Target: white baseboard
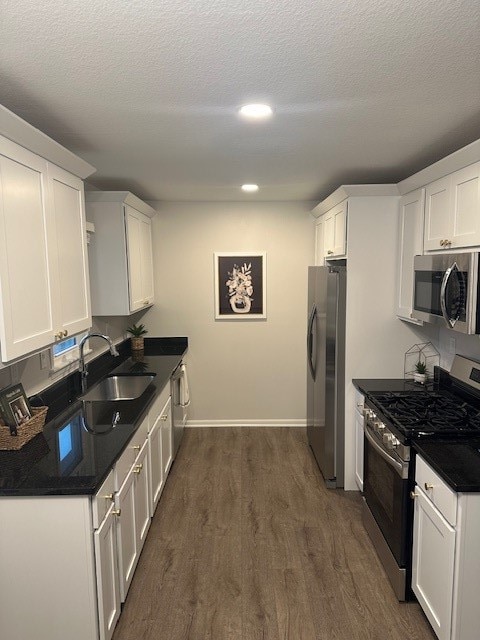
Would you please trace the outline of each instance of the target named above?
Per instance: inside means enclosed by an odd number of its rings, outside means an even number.
[[[306,427],[306,419],[275,419],[271,420],[187,420],[186,427],[200,428],[209,427],[299,427]]]

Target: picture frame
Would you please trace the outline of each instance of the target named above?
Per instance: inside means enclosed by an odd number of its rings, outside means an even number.
[[[32,410],[22,384],[18,383],[0,390],[0,410],[3,420],[10,429],[11,435],[17,435],[17,428],[32,418]]]
[[[266,252],[214,252],[214,288],[215,320],[263,320],[267,318],[266,309]]]

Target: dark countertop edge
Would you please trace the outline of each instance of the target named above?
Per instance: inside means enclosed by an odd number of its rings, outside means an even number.
[[[413,379],[396,378],[396,379],[387,378],[385,379],[352,379],[352,382],[356,389],[365,395],[372,394],[378,394],[392,392],[407,391],[411,392],[420,391],[425,391],[425,389],[432,389],[433,385],[433,381],[428,381],[426,385],[421,385],[413,381]]]
[[[472,482],[468,483],[463,483],[455,481],[435,458],[432,454],[425,450],[422,446],[422,442],[413,440],[412,445],[414,449],[432,468],[448,485],[451,489],[457,493],[480,493],[480,469],[479,472],[479,479],[477,483]],[[444,444],[441,441],[434,443],[440,447]],[[455,443],[460,445],[465,443],[455,441]],[[459,468],[461,464],[459,460]]]
[[[136,414],[132,422],[133,426],[138,427],[158,395],[168,383],[169,379],[184,357],[188,349],[188,338],[151,338],[145,339],[145,356],[166,357],[178,356],[178,360],[163,376],[157,375],[152,384],[156,389],[156,393],[150,394]],[[74,496],[78,497],[94,495],[106,478],[116,462],[122,454],[135,432],[135,428],[130,437],[112,460],[110,468],[96,478],[94,483],[90,486],[71,488],[67,487],[57,488],[49,486],[45,487],[8,489],[0,488],[0,497],[33,497]],[[68,403],[61,412],[56,414],[45,426],[62,420],[62,415],[71,412],[77,404],[79,409],[82,401],[78,399]],[[110,370],[105,375],[124,366],[127,357],[118,365],[113,358]],[[131,342],[127,339],[122,345]]]

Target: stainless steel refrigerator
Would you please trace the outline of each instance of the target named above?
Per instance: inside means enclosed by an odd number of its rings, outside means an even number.
[[[346,303],[346,267],[342,266],[308,267],[307,381],[307,430],[309,443],[328,488],[344,487],[344,443],[345,421],[345,325]]]

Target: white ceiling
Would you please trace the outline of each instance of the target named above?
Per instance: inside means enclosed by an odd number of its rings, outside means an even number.
[[[98,168],[90,182],[103,189],[127,189],[148,200],[320,200],[342,183],[395,182],[480,137],[480,1],[472,0],[187,0],[0,0],[0,102]],[[254,124],[239,120],[235,109],[247,102],[269,102],[276,110],[273,120]],[[239,184],[257,182],[262,190],[249,196],[239,191]]]

